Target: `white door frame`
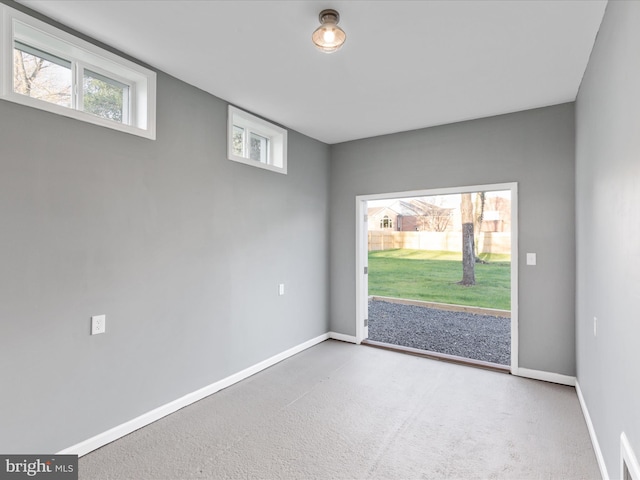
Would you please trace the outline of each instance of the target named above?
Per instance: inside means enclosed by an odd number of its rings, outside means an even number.
[[[368,265],[367,205],[367,201],[376,200],[416,197],[504,190],[510,190],[511,194],[511,374],[517,374],[518,370],[518,240],[518,195],[517,182],[444,188],[362,195],[356,195],[356,343],[360,344],[368,335],[368,283],[366,269]]]

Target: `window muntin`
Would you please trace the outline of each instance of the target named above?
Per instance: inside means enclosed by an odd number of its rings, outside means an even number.
[[[155,110],[156,74],[150,70],[4,5],[0,4],[0,15],[2,19],[0,37],[0,57],[5,59],[0,68],[0,98],[155,140]]]
[[[231,106],[229,106],[228,133],[228,159],[281,173],[287,174],[287,131],[267,121]]]

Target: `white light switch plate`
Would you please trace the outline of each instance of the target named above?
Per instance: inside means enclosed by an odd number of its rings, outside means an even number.
[[[279,284],[279,294],[280,296],[284,295],[285,291],[285,285],[283,284]]]
[[[106,330],[106,315],[91,316],[92,323],[91,324],[91,334],[94,335],[104,333]]]
[[[536,265],[537,260],[536,255],[536,253],[527,253],[526,256],[526,261],[527,265]]]

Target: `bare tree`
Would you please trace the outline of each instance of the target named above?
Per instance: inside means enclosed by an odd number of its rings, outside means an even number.
[[[430,203],[422,199],[412,199],[410,202],[402,202],[402,207],[411,212],[415,218],[418,229],[423,231],[442,232],[446,231],[451,219],[451,209],[444,208],[434,203]]]
[[[30,96],[33,82],[43,68],[44,60],[42,59],[37,59],[30,68],[30,72],[28,74],[23,52],[16,50],[14,53],[14,84],[17,92]]]
[[[429,213],[426,217],[429,228],[430,231],[439,232],[445,232],[449,225],[451,218],[451,210],[437,206],[431,205],[429,209]]]
[[[49,102],[66,106],[71,106],[71,91],[70,70],[52,63],[47,60],[18,49],[14,49],[14,88],[16,92],[22,94]]]

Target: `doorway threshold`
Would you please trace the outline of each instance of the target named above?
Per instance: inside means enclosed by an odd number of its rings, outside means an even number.
[[[505,365],[452,355],[409,347],[392,344],[366,339],[360,343],[363,345],[421,357],[441,361],[480,368],[497,372],[510,374],[510,367]]]

